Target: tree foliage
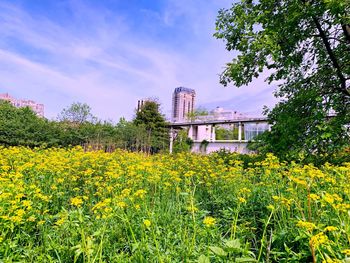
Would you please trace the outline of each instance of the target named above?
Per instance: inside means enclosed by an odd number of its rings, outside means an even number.
[[[186,116],[186,118],[190,121],[195,121],[198,117],[203,116],[209,115],[209,111],[205,108],[203,107],[199,107],[197,108],[193,111],[189,112]]]
[[[167,149],[169,142],[169,137],[168,133],[167,124],[164,117],[160,112],[160,106],[158,102],[154,101],[146,101],[142,107],[141,110],[136,113],[136,116],[133,122],[136,126],[146,131],[146,138],[147,142],[146,144],[147,152],[152,153]]]
[[[350,101],[350,94],[349,90],[350,76],[350,2],[342,0],[261,0],[257,1],[243,0],[238,3],[233,4],[230,9],[221,10],[217,19],[215,36],[226,41],[226,48],[230,51],[236,51],[237,56],[227,65],[220,79],[225,86],[230,82],[238,86],[246,85],[264,72],[270,73],[267,82],[280,81],[275,94],[281,101],[271,110],[265,110],[273,127],[264,138],[264,149],[272,151],[285,158],[292,158],[302,152],[305,156],[330,154],[349,143]]]
[[[17,108],[6,102],[0,100],[0,145],[10,146],[49,147],[55,146],[66,147],[81,145],[87,150],[99,150],[112,151],[116,148],[120,148],[131,151],[140,151],[153,153],[164,150],[168,147],[168,140],[166,124],[164,118],[158,111],[158,106],[145,107],[143,112],[138,114],[134,121],[127,121],[123,118],[116,124],[106,121],[101,121],[91,115],[91,109],[87,104],[75,103],[66,110],[64,110],[60,117],[61,121],[52,121],[39,117],[29,108]]]
[[[173,152],[175,153],[186,152],[190,152],[192,148],[193,144],[193,140],[192,139],[188,137],[188,132],[185,128],[185,130],[179,130],[174,141]]]
[[[52,125],[46,120],[37,116],[29,107],[21,108],[16,108],[9,103],[4,101],[0,101],[0,144],[8,146],[23,145],[32,147],[45,146],[57,146],[59,143],[59,129]]]
[[[70,122],[76,124],[82,124],[88,122],[92,122],[96,121],[96,119],[91,112],[91,107],[87,104],[86,103],[74,102],[67,108],[63,109],[61,113],[59,114],[58,119],[61,121]]]

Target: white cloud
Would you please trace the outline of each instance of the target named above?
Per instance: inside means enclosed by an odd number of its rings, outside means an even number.
[[[16,96],[29,98],[45,103],[47,117],[55,117],[61,109],[74,101],[80,101],[88,103],[99,118],[118,120],[120,116],[132,117],[138,98],[157,96],[163,104],[164,112],[169,112],[171,104],[171,94],[174,88],[181,85],[196,89],[200,103],[225,100],[239,96],[257,96],[264,86],[260,80],[250,88],[232,89],[224,88],[218,83],[219,79],[218,75],[231,57],[224,49],[223,43],[213,38],[216,10],[222,6],[227,7],[230,1],[213,1],[207,6],[200,1],[169,0],[165,9],[160,12],[148,12],[158,24],[152,25],[169,29],[169,33],[181,37],[181,32],[170,30],[183,30],[185,41],[181,38],[180,44],[175,45],[176,40],[163,42],[161,37],[147,36],[147,32],[142,32],[142,24],[139,31],[131,27],[123,14],[116,14],[105,8],[96,9],[76,1],[71,1],[69,6],[73,12],[71,28],[43,16],[30,13],[15,5],[0,3],[0,19],[3,23],[0,29],[0,92],[10,91]],[[187,29],[177,28],[180,19]],[[14,38],[16,43],[12,44]]]

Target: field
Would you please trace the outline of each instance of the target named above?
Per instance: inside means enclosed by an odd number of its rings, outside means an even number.
[[[11,148],[0,148],[0,262],[202,262],[350,262],[350,163],[339,166],[325,165],[319,169],[311,165],[303,166],[293,163],[280,163],[276,157],[269,155],[265,160],[244,165],[237,155],[215,154],[208,156],[186,154],[145,156],[140,154],[118,151],[112,154],[100,152],[85,152],[79,148],[69,149],[31,149],[15,147]]]

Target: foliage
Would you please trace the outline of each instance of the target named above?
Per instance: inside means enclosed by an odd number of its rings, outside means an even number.
[[[21,108],[16,108],[9,103],[4,101],[0,101],[0,144],[7,145],[7,146],[22,145],[33,147],[46,146],[57,146],[59,143],[58,139],[59,135],[59,130],[54,126],[50,125],[48,121],[37,116],[29,107]]]
[[[0,148],[0,259],[5,262],[313,262],[339,262],[349,260],[350,254],[350,191],[348,184],[350,177],[350,163],[337,166],[327,164],[319,168],[309,165],[281,162],[271,154],[244,169],[242,160],[220,153],[205,156],[185,153],[171,155],[161,154],[148,156],[140,153],[130,153],[119,150],[113,153],[95,152],[85,152],[79,147],[71,149],[30,149],[22,147]]]
[[[209,114],[208,110],[206,108],[202,107],[199,107],[197,108],[193,111],[189,112],[186,116],[188,120],[193,121],[194,121],[199,117],[201,116],[205,116]]]
[[[206,153],[207,147],[209,145],[209,141],[208,141],[205,139],[201,141],[200,146],[199,148],[201,153]]]
[[[137,125],[133,122],[129,122],[122,118],[116,125],[106,121],[99,121],[92,116],[90,107],[87,104],[75,103],[68,109],[62,111],[61,117],[61,121],[50,121],[46,119],[38,117],[30,108],[15,108],[9,103],[0,101],[0,145],[12,146],[47,147],[57,146],[66,147],[70,146],[81,145],[90,150],[99,150],[112,151],[118,148],[133,151],[141,151],[148,152],[150,148],[148,132],[145,125],[141,123]],[[152,153],[167,148],[167,138],[163,137],[168,131],[158,119],[154,127],[161,127],[152,133],[151,139],[153,144]],[[153,126],[149,124],[148,128]]]
[[[231,127],[229,128],[217,126],[215,128],[215,132],[216,140],[238,140],[238,127]],[[242,133],[242,137],[244,137],[244,130]]]
[[[164,151],[168,147],[169,143],[169,137],[168,133],[167,124],[164,117],[160,112],[159,108],[160,106],[158,102],[154,101],[146,101],[143,105],[140,111],[137,112],[133,122],[137,127],[141,127],[146,131],[147,135],[147,153],[153,153],[158,152],[162,150]]]
[[[188,137],[187,130],[180,130],[177,134],[177,135],[174,141],[173,152],[175,153],[186,152],[190,152],[191,149],[193,145],[193,141],[192,139]]]
[[[326,154],[330,155],[349,144],[350,102],[349,84],[350,80],[350,16],[350,6],[348,1],[280,0],[262,0],[256,1],[244,0],[232,5],[230,9],[220,11],[216,24],[217,28],[216,37],[225,40],[227,49],[237,51],[237,57],[228,64],[221,76],[221,82],[225,85],[231,82],[238,86],[246,85],[264,72],[269,73],[268,82],[277,81],[281,83],[276,91],[275,95],[281,99],[274,109],[266,112],[273,125],[269,135],[265,136],[265,147],[285,159],[295,158],[300,152],[306,156],[321,156]],[[332,118],[327,117],[334,114]]]
[[[88,122],[92,122],[96,121],[96,119],[91,112],[91,107],[87,104],[86,103],[74,102],[69,107],[62,110],[58,117],[59,121],[64,122],[68,122],[79,125]]]

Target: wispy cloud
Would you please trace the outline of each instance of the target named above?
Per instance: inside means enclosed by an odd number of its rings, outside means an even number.
[[[69,21],[63,21],[54,16],[50,17],[9,1],[0,3],[0,81],[0,92],[10,92],[16,96],[34,99],[45,104],[47,117],[56,117],[60,110],[74,101],[88,102],[100,118],[117,120],[121,116],[132,117],[137,99],[156,95],[163,104],[164,112],[169,112],[171,105],[171,93],[176,86],[183,85],[196,89],[199,102],[219,101],[237,96],[252,96],[258,94],[261,87],[251,87],[245,91],[223,88],[218,82],[218,73],[222,71],[223,65],[230,60],[230,56],[224,49],[224,45],[213,38],[215,17],[219,8],[228,6],[230,1],[210,1],[207,5],[199,1],[169,0],[157,10],[140,6],[138,14],[143,16],[139,25],[129,21],[131,16],[126,10],[77,1],[68,1],[63,8],[67,9]],[[260,80],[258,86],[263,86]]]

